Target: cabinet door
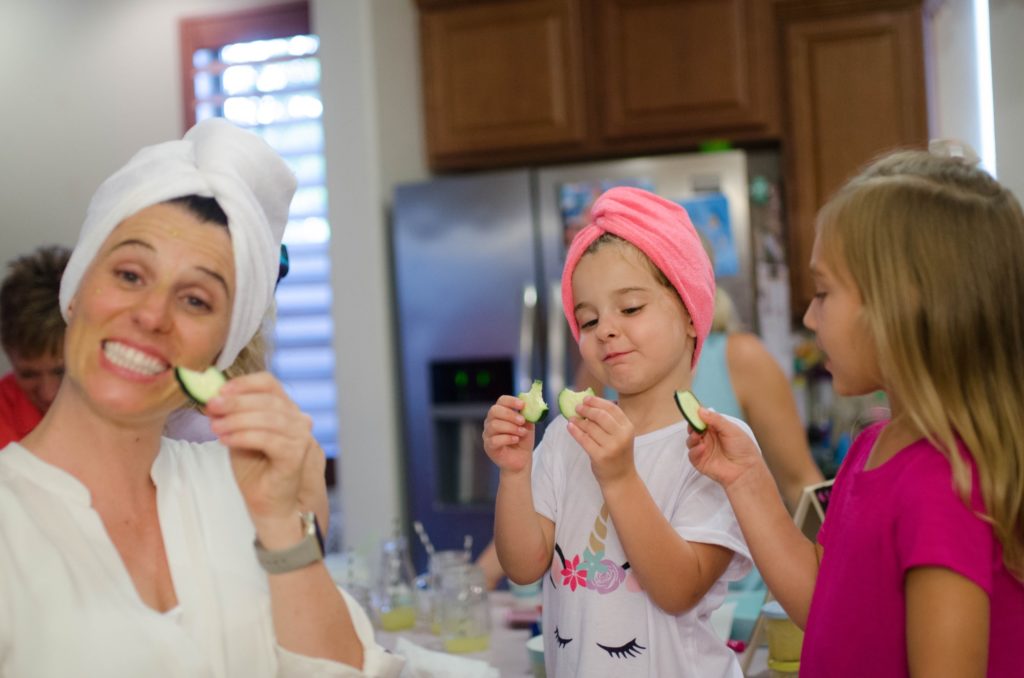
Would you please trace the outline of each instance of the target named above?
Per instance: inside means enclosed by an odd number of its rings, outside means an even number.
[[[735,138],[745,129],[774,134],[778,129],[777,72],[769,1],[761,0],[600,0],[595,3],[597,67],[593,75],[602,118],[603,137],[609,140],[680,134],[696,138],[718,134]]]
[[[578,0],[511,0],[502,2],[421,4],[421,31],[428,148],[434,168],[445,166],[445,157],[576,143],[584,139],[582,60]]]
[[[802,313],[814,294],[813,285],[808,269],[817,211],[842,183],[872,158],[895,147],[922,146],[927,142],[927,128],[921,10],[915,2],[904,8],[825,17],[781,16],[781,27],[784,41],[788,123],[785,138],[788,175],[790,265],[794,313]]]

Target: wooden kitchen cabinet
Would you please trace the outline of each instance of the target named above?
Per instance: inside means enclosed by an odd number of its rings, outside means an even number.
[[[428,158],[433,171],[475,170],[511,165],[533,165],[692,150],[704,140],[722,138],[739,145],[779,144],[783,153],[792,308],[798,319],[814,294],[808,268],[817,210],[850,175],[879,153],[900,146],[923,146],[927,140],[922,0],[419,0]]]
[[[734,141],[778,139],[779,129],[777,71],[769,1],[760,0],[419,0],[428,163],[435,170],[477,169],[510,164],[536,164],[695,148],[702,141],[716,137]]]
[[[790,264],[793,314],[801,315],[815,293],[808,269],[817,211],[846,179],[878,154],[896,147],[924,147],[928,139],[921,1],[904,0],[850,1],[780,1],[776,5],[781,40],[786,122],[784,134],[788,212],[788,257]]]
[[[427,148],[433,169],[448,169],[495,164],[493,158],[530,148],[546,154],[559,147],[580,145],[585,137],[582,33],[578,0],[518,0],[454,2],[420,1],[420,23]]]
[[[778,135],[777,71],[771,27],[771,4],[762,0],[599,0],[594,7],[595,26],[593,91],[599,111],[601,137],[608,143],[638,138],[693,139],[715,135],[735,139],[750,136],[773,137]]]

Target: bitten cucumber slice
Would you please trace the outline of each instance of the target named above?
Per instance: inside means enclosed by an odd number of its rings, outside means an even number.
[[[690,390],[685,391],[676,391],[674,396],[675,402],[680,411],[693,429],[699,433],[704,433],[707,429],[707,425],[699,415],[698,411],[702,404]]]
[[[540,380],[534,380],[530,389],[528,392],[519,393],[517,397],[525,403],[522,413],[527,422],[536,423],[545,417],[549,410],[547,405],[543,398],[543,382]]]
[[[567,419],[578,416],[576,409],[583,401],[588,396],[595,395],[594,389],[589,387],[586,389],[578,392],[564,387],[558,396],[558,405],[560,413]]]
[[[197,371],[179,366],[175,368],[175,375],[184,392],[193,400],[202,406],[215,397],[228,378],[222,372],[213,366],[203,371]]]

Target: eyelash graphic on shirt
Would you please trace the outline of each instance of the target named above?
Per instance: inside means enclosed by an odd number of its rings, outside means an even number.
[[[564,647],[570,643],[574,639],[570,638],[567,639],[560,636],[558,627],[556,626],[554,633],[554,637],[559,647]]]
[[[639,656],[646,647],[639,645],[635,638],[623,645],[618,647],[609,647],[596,642],[597,646],[608,653],[612,657],[622,658]]]

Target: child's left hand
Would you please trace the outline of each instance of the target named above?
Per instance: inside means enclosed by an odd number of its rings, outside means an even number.
[[[633,457],[634,443],[634,427],[626,415],[615,403],[596,396],[588,396],[577,409],[578,417],[571,418],[568,425],[568,432],[584,449],[590,457],[593,472],[599,484],[603,487],[608,483],[617,481],[635,472]]]

